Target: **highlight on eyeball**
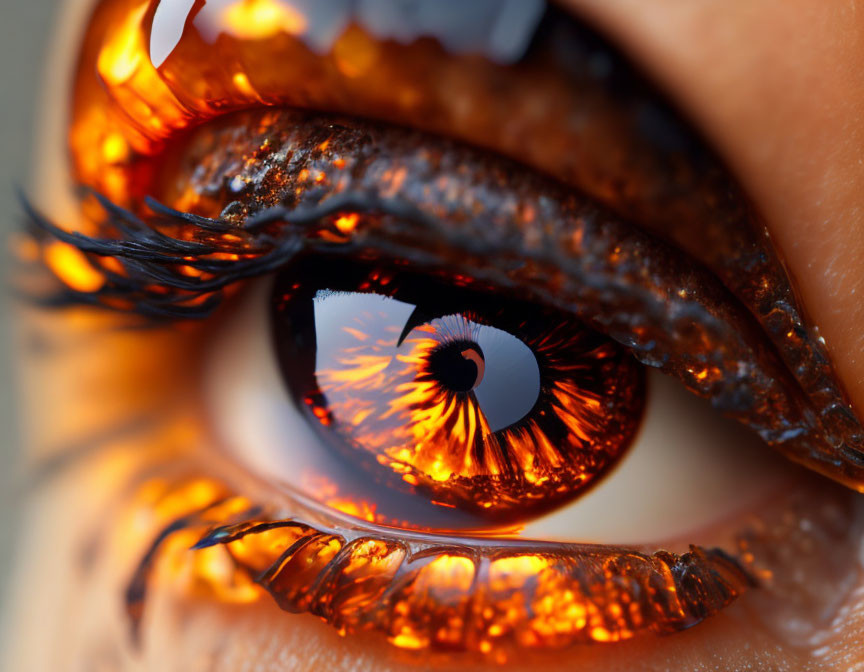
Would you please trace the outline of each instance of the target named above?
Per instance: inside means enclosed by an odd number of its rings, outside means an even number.
[[[103,670],[654,670],[850,672],[864,666],[864,303],[864,169],[863,19],[849,4],[735,0],[695,3],[558,0],[63,0],[44,31],[44,72],[31,140],[17,142],[33,164],[12,207],[9,247],[19,461],[9,550],[14,559],[2,607],[0,668],[15,672]],[[0,11],[13,26],[48,0]]]

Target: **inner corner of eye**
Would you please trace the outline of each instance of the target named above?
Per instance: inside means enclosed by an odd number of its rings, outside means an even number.
[[[625,349],[560,310],[514,299],[501,292],[478,292],[425,275],[390,271],[341,259],[335,263],[298,262],[254,289],[217,344],[209,366],[208,400],[219,437],[245,466],[325,507],[374,523],[433,531],[514,530],[529,538],[591,543],[650,543],[677,539],[717,523],[754,500],[782,473],[757,440],[657,373],[650,375]]]

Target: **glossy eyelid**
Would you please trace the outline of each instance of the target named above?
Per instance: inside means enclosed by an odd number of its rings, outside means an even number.
[[[787,455],[850,485],[862,482],[862,472],[852,458],[837,465],[838,452],[801,387],[796,384],[759,327],[716,279],[678,252],[559,185],[515,164],[490,163],[486,155],[456,144],[409,131],[368,124],[358,138],[358,123],[288,110],[245,113],[201,130],[204,150],[174,179],[192,190],[223,182],[212,166],[233,165],[232,152],[248,152],[247,146],[266,146],[268,154],[306,146],[303,161],[287,164],[263,158],[278,188],[271,192],[268,181],[234,197],[250,200],[242,219],[216,220],[180,215],[180,224],[196,242],[174,241],[160,233],[160,217],[147,221],[103,200],[115,238],[101,241],[65,233],[67,241],[86,244],[128,266],[129,277],[146,279],[140,288],[108,270],[105,283],[90,300],[100,303],[99,293],[134,306],[150,301],[156,310],[207,311],[219,297],[213,293],[245,277],[277,268],[303,249],[355,255],[363,250],[394,259],[405,258],[432,274],[444,270],[566,310],[627,346],[640,361],[674,375],[689,389],[712,400],[716,408],[749,426]],[[312,214],[332,213],[350,202],[352,194],[361,194],[372,207],[349,232],[338,230],[338,216],[321,222],[322,228],[304,229]],[[295,208],[279,208],[249,230],[240,224],[257,216],[255,203],[294,200]],[[238,143],[231,129],[233,123],[262,130]],[[448,159],[433,169],[424,158],[433,146]],[[189,245],[205,246],[203,254],[189,254]],[[446,193],[460,193],[460,201],[449,204]],[[245,169],[252,176],[259,168],[254,162]],[[494,169],[507,164],[505,179]],[[361,159],[374,150],[375,162]],[[263,126],[249,116],[268,119]],[[333,205],[324,195],[335,194]]]

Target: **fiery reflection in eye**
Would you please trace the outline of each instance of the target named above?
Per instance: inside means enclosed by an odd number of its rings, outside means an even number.
[[[383,485],[404,492],[422,492],[436,504],[471,512],[487,520],[510,524],[537,515],[581,494],[620,458],[640,424],[644,397],[643,369],[616,344],[560,312],[528,303],[509,301],[433,279],[342,262],[324,275],[305,264],[287,269],[279,279],[273,296],[275,337],[284,376],[301,407],[306,408],[328,444]],[[310,362],[314,356],[314,372],[297,362]]]
[[[242,39],[262,39],[270,37],[282,32],[293,35],[301,34],[307,28],[307,21],[304,15],[292,6],[278,0],[244,0],[228,4],[222,15],[222,22],[227,30],[236,37]]]

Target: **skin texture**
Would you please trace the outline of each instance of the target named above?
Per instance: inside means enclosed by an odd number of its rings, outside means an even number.
[[[711,140],[766,217],[769,229],[796,282],[813,321],[819,327],[858,414],[864,409],[864,305],[860,298],[864,290],[864,228],[861,223],[864,188],[864,163],[861,158],[864,135],[864,41],[862,8],[855,2],[814,2],[810,0],[707,1],[694,3],[672,0],[644,3],[634,0],[570,0],[566,3],[592,19],[652,74]]]
[[[864,290],[864,234],[857,220],[864,203],[864,126],[862,122],[864,55],[860,9],[853,3],[819,3],[812,0],[706,0],[697,3],[668,0],[575,0],[567,3],[602,29],[659,81],[726,159],[765,216],[775,242],[785,258],[814,322],[820,327],[850,397],[860,411],[864,406],[864,310],[858,297]],[[34,491],[27,504],[28,532],[19,549],[21,577],[6,617],[1,663],[8,670],[103,669],[216,670],[423,669],[430,661],[396,653],[378,641],[343,639],[313,619],[283,615],[272,605],[219,609],[205,603],[183,604],[167,590],[156,593],[149,617],[148,646],[142,657],[133,659],[105,644],[112,637],[96,638],[91,634],[117,635],[124,626],[117,597],[126,578],[125,570],[105,568],[82,589],[79,561],[82,531],[93,529],[112,500],[111,484],[97,477],[98,462],[86,461]],[[850,608],[821,629],[827,646],[819,662],[809,662],[803,650],[787,647],[752,617],[748,596],[699,628],[669,638],[641,640],[611,648],[594,647],[527,658],[509,670],[542,665],[549,669],[616,670],[644,669],[735,670],[849,669],[863,661],[859,643],[864,624],[864,586],[850,586]],[[36,393],[31,394],[30,434],[35,452],[65,431],[62,420],[48,428],[42,417],[58,417],[63,392],[74,391],[87,362],[82,360],[78,370],[58,373],[35,362],[27,375],[40,400],[39,416],[35,411]],[[61,118],[47,119],[42,129],[38,193],[50,214],[63,213]],[[53,86],[47,109],[58,109],[63,86]],[[64,78],[62,38],[52,76]],[[103,630],[106,614],[116,633]],[[82,13],[83,3],[74,3],[73,14]],[[65,36],[71,40],[73,19]]]

